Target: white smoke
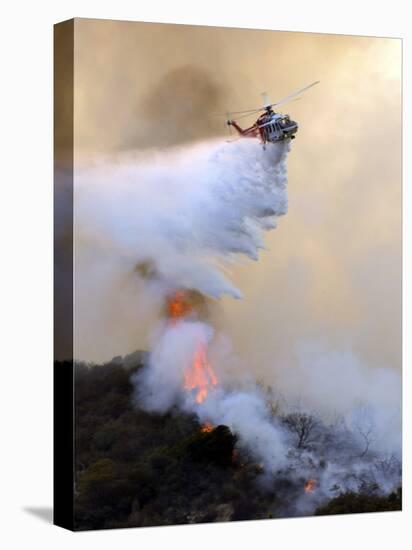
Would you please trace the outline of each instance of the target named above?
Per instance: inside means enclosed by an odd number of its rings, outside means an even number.
[[[267,404],[258,387],[247,389],[239,389],[228,391],[219,388],[211,393],[210,396],[198,410],[198,415],[201,421],[211,422],[215,425],[220,424],[226,425],[235,433],[240,435],[241,443],[257,462],[261,462],[266,472],[273,474],[280,469],[285,467],[287,463],[288,440],[287,435],[277,423],[275,418],[271,418]]]
[[[186,321],[182,320],[175,324],[161,323],[153,333],[153,342],[149,362],[146,368],[136,376],[138,398],[140,403],[144,405],[146,410],[160,412],[165,412],[177,403],[181,402],[183,388],[184,372],[191,367],[198,346],[208,347],[214,334],[211,325],[198,321]]]
[[[126,295],[127,300],[145,301],[159,312],[168,294],[177,289],[193,289],[216,300],[226,294],[236,299],[243,296],[231,281],[229,267],[243,255],[257,261],[259,249],[264,248],[264,232],[277,226],[277,218],[287,212],[287,143],[267,145],[266,150],[255,140],[244,139],[230,144],[215,140],[188,148],[138,157],[132,155],[77,169],[75,181],[75,206],[76,242],[93,242],[100,255],[99,263],[91,262],[93,284],[98,285],[99,277],[110,277],[110,265],[121,265],[140,281],[140,295]],[[361,422],[373,424],[374,440],[370,442],[375,453],[400,452],[400,410],[394,400],[399,394],[400,378],[389,371],[371,371],[351,353],[313,352],[305,347],[298,351],[297,367],[292,369],[273,364],[275,391],[283,394],[287,402],[314,411],[331,427],[331,416],[335,412],[344,424],[332,430],[335,443],[345,440],[352,456],[326,453],[327,466],[322,466],[317,449],[293,454],[291,435],[271,413],[267,397],[259,386],[246,375],[240,376],[243,369],[231,369],[237,360],[224,336],[203,319],[192,317],[173,323],[157,320],[151,332],[150,357],[147,364],[136,376],[136,397],[140,405],[150,411],[164,412],[176,406],[196,414],[200,421],[226,425],[239,436],[241,444],[270,474],[290,468],[299,476],[309,477],[315,468],[319,490],[313,498],[330,497],[334,485],[349,488],[361,477],[369,475],[370,466],[361,456],[364,436],[370,429]],[[191,366],[196,348],[200,345],[205,347],[219,382],[201,405],[183,388],[184,372]],[[383,488],[393,487],[393,475],[378,475]],[[141,277],[135,267],[143,264],[147,266],[152,276]],[[81,266],[85,254],[80,245],[75,257]],[[296,350],[290,350],[290,363]],[[236,379],[229,377],[235,371]]]
[[[255,139],[245,139],[234,143],[208,142],[189,149],[154,156],[144,162],[131,158],[114,165],[101,164],[76,172],[76,222],[79,228],[88,227],[88,239],[92,228],[94,239],[137,264],[145,262],[155,266],[156,275],[148,287],[155,285],[156,291],[164,296],[172,289],[194,289],[215,299],[227,294],[235,298],[241,298],[241,291],[234,287],[225,273],[227,267],[241,255],[257,260],[259,248],[264,248],[263,231],[276,227],[277,217],[287,212],[286,161],[289,143],[269,144],[264,148]],[[287,450],[281,432],[269,420],[265,401],[256,389],[226,392],[222,387],[199,407],[183,390],[184,371],[191,366],[196,349],[200,345],[206,346],[216,358],[220,350],[213,350],[213,330],[211,326],[198,320],[183,320],[174,324],[160,323],[153,332],[149,365],[138,375],[137,392],[139,401],[147,410],[163,412],[178,404],[197,413],[200,419],[206,417],[215,424],[226,424],[240,436],[242,443],[250,449],[255,457],[272,470],[284,464]],[[218,371],[225,368],[224,362],[213,367]]]
[[[268,144],[265,151],[257,140],[245,139],[234,143],[214,141],[170,153],[154,154],[143,162],[140,158],[125,157],[112,164],[105,163],[77,170],[75,180],[75,220],[80,232],[79,237],[94,238],[101,245],[115,249],[120,256],[136,263],[153,260],[160,278],[173,288],[190,288],[216,298],[226,294],[237,298],[241,297],[240,289],[235,288],[224,273],[223,264],[230,264],[239,253],[256,260],[259,249],[264,247],[262,231],[276,227],[276,218],[287,211],[286,181],[286,156],[289,148],[288,144]],[[86,235],[82,235],[82,228],[87,228]]]
[[[270,415],[267,402],[261,390],[255,383],[244,380],[221,383],[215,388],[211,387],[205,402],[197,403],[195,397],[196,391],[192,392],[183,389],[184,372],[192,367],[193,359],[199,346],[206,347],[208,351],[208,356],[214,358],[213,367],[220,383],[226,366],[220,340],[213,340],[214,332],[210,325],[196,320],[181,320],[175,323],[160,323],[153,335],[153,348],[147,365],[134,376],[137,402],[148,411],[164,412],[177,405],[184,410],[196,414],[201,423],[210,423],[215,426],[221,424],[227,425],[232,431],[240,436],[240,442],[258,462],[262,462],[267,470],[272,473],[285,466],[288,447],[286,434]]]
[[[279,393],[287,397],[289,406],[314,411],[326,421],[330,421],[338,417],[343,418],[353,432],[363,432],[371,428],[373,432],[373,449],[383,452],[395,452],[399,455],[401,451],[401,378],[397,371],[389,368],[371,368],[351,349],[331,350],[329,345],[311,341],[301,342],[290,352],[289,368],[278,368],[275,387]]]

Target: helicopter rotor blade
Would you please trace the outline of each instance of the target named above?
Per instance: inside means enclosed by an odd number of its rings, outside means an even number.
[[[270,101],[268,95],[268,94],[266,91],[261,93],[263,103],[263,107],[265,108],[270,105]]]
[[[256,113],[267,110],[265,109],[267,108],[261,108],[239,117],[236,117],[236,120],[240,120],[244,118],[248,117]],[[299,98],[294,98],[289,101],[291,102],[298,101],[302,99],[303,98],[297,97]],[[226,113],[229,114],[234,114],[232,113]]]
[[[262,107],[264,108],[260,108],[248,111],[229,112],[225,114],[227,115],[231,115],[242,114],[244,115],[236,118],[239,119],[244,118],[253,114],[266,110],[266,107]],[[268,105],[268,107],[272,107],[275,106],[289,102],[296,101],[301,99],[303,98],[295,98],[294,96],[302,92],[302,90],[299,90],[291,95],[276,103]],[[315,83],[310,86],[310,87],[314,85]],[[306,87],[305,90],[307,89]]]
[[[301,97],[296,97],[298,98],[294,98],[286,101],[282,101],[282,104],[285,104],[286,103],[298,101],[302,99]],[[277,105],[279,104],[274,104]]]
[[[231,115],[244,114],[248,113],[251,114],[259,111],[263,109],[261,108],[256,108],[258,109],[244,110],[246,111],[229,112],[225,114]]]
[[[244,118],[248,117],[256,113],[265,110],[263,109],[259,109],[257,110],[247,114],[241,115],[243,116],[236,117],[236,120],[240,120]]]
[[[320,82],[321,81],[315,81],[309,85],[290,94],[284,98],[275,103],[271,104],[270,107],[278,106],[287,102],[294,98],[296,96],[312,87]]]
[[[269,104],[267,94],[266,92],[262,93],[262,97],[265,105],[263,108],[259,108],[247,110],[239,111],[227,112],[225,116],[238,115],[244,115],[244,117],[237,117],[239,118],[243,118],[252,114],[257,113],[264,110],[269,107],[278,106],[293,100],[298,95],[306,91],[320,82],[321,81],[316,81],[290,94],[284,98],[275,103]],[[223,117],[223,114],[218,115]]]

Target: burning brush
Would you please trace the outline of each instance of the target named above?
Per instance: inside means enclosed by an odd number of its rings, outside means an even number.
[[[317,485],[317,480],[315,479],[309,479],[305,482],[304,489],[305,494],[309,494],[313,492],[316,489]]]
[[[184,389],[195,394],[195,401],[199,404],[203,403],[212,387],[218,385],[218,380],[214,371],[207,358],[207,351],[204,343],[199,342],[196,347],[191,366],[184,373]],[[181,319],[193,317],[204,317],[206,314],[206,301],[202,294],[196,291],[190,290],[177,290],[169,295],[166,301],[166,313],[168,318],[172,323],[176,323]]]
[[[201,426],[200,431],[203,433],[208,433],[212,432],[214,428],[212,424],[208,422],[206,422]]]

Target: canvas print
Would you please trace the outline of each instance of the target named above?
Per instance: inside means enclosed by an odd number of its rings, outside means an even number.
[[[55,523],[76,530],[139,527],[401,510],[401,137],[401,39],[85,19],[75,19],[55,26]]]

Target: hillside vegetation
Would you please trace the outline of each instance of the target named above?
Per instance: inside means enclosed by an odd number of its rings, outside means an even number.
[[[176,410],[163,414],[150,414],[135,407],[132,400],[133,388],[129,378],[142,366],[143,355],[137,352],[123,359],[117,357],[108,364],[97,366],[77,364],[75,370],[75,529],[95,529],[271,518],[284,516],[291,502],[284,502],[302,492],[304,480],[283,479],[261,485],[262,468],[236,447],[237,437],[225,426],[217,426],[210,431],[203,431],[195,417]],[[400,509],[400,495],[395,495],[385,499],[372,495],[364,498],[357,495],[343,494],[317,510],[318,514],[361,512]]]

